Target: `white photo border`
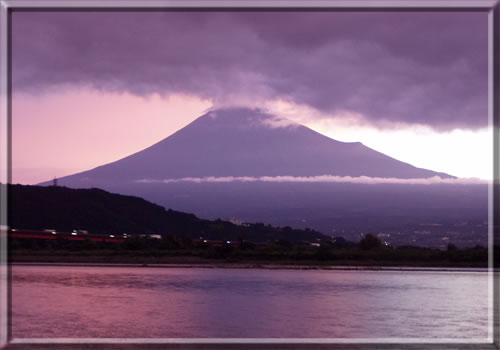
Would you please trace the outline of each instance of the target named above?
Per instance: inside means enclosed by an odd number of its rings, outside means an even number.
[[[7,186],[0,186],[0,348],[11,349],[188,349],[372,349],[500,349],[500,284],[498,266],[494,266],[494,254],[500,254],[500,251],[494,251],[494,246],[500,247],[500,102],[500,9],[499,0],[304,0],[118,0],[0,0],[0,184],[11,183],[11,49],[11,15],[13,11],[52,11],[83,10],[112,11],[199,10],[222,11],[269,10],[348,11],[483,11],[488,13],[488,110],[493,142],[493,180],[489,189],[489,228],[488,232],[489,254],[489,330],[487,339],[466,339],[376,338],[193,338],[132,338],[128,339],[112,338],[33,338],[13,339],[10,324],[11,291],[9,286],[10,278],[7,245],[7,195]]]

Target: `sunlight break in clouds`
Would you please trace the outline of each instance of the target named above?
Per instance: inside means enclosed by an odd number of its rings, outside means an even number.
[[[466,185],[475,184],[487,184],[487,181],[475,178],[441,178],[437,176],[426,178],[403,179],[397,178],[386,178],[362,176],[358,177],[327,175],[321,175],[317,176],[307,176],[303,177],[291,176],[272,176],[250,177],[235,177],[231,176],[223,177],[191,177],[164,179],[160,180],[154,179],[142,179],[135,181],[139,183],[162,183],[166,184],[183,182],[190,183],[219,183],[242,182],[276,182],[323,183],[348,183],[371,184],[418,184],[422,185],[439,184],[462,184]]]
[[[326,136],[342,142],[361,142],[366,146],[378,151],[398,160],[406,162],[418,167],[446,173],[459,177],[468,178],[478,178],[489,180],[493,179],[493,127],[483,128],[474,130],[456,129],[445,132],[438,132],[425,125],[410,125],[402,123],[385,123],[381,122],[375,127],[366,121],[363,114],[343,110],[335,113],[326,114],[306,105],[297,104],[291,101],[277,99],[266,102],[265,107],[270,113],[304,125]]]

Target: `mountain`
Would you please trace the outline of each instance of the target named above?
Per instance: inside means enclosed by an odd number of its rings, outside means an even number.
[[[59,184],[76,187],[101,187],[109,184],[130,183],[145,179],[162,180],[209,177],[316,176],[324,175],[411,178],[426,178],[436,176],[449,178],[449,175],[415,167],[409,164],[396,160],[365,146],[358,142],[350,143],[336,141],[299,124],[295,124],[257,110],[237,108],[208,112],[174,134],[146,149],[114,162],[83,172],[59,179]]]
[[[57,186],[42,187],[38,186],[8,185],[9,199],[9,215],[8,220],[10,228],[42,230],[48,228],[63,232],[70,232],[75,229],[87,230],[91,233],[104,234],[157,234],[181,236],[197,239],[201,236],[209,240],[232,240],[236,241],[243,238],[256,242],[279,240],[300,241],[315,241],[329,238],[312,230],[301,230],[288,227],[272,227],[268,225],[254,224],[238,225],[225,221],[212,221],[200,219],[191,214],[169,210],[138,197],[121,195],[94,188],[90,189],[73,189]]]
[[[381,183],[377,184],[311,181],[306,177],[337,176],[418,179],[433,177],[452,178],[450,175],[419,168],[394,159],[358,143],[347,143],[334,140],[301,125],[253,109],[233,108],[208,112],[177,132],[148,148],[117,161],[86,171],[58,179],[59,185],[76,188],[98,187],[116,193],[138,196],[167,208],[193,213],[203,219],[236,218],[243,221],[313,229],[328,235],[340,235],[350,240],[359,241],[360,233],[373,232],[386,233],[395,244],[415,243],[424,246],[445,246],[451,239],[457,245],[470,246],[487,243],[488,189],[486,185]],[[51,180],[42,185],[51,185]]]

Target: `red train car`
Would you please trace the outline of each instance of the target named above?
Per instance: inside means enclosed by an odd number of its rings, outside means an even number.
[[[12,229],[8,231],[8,237],[17,238],[47,239],[53,240],[56,239],[63,239],[76,241],[80,241],[89,240],[97,242],[101,242],[122,243],[125,239],[124,237],[111,235],[104,235],[84,234],[76,232],[69,233],[65,232],[58,232],[54,230],[35,231],[35,230]]]

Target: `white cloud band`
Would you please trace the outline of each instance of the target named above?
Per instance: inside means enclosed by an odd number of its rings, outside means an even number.
[[[426,185],[433,184],[487,184],[489,181],[475,178],[443,178],[436,176],[428,178],[412,178],[408,179],[396,178],[388,178],[361,176],[359,177],[344,176],[323,175],[317,176],[262,176],[258,177],[238,176],[232,176],[216,177],[212,176],[204,177],[190,177],[178,178],[156,179],[140,179],[135,181],[138,183],[162,183],[166,184],[175,183],[220,183],[243,182],[276,182],[283,183],[287,182],[304,183],[349,183],[372,184],[422,184]]]

